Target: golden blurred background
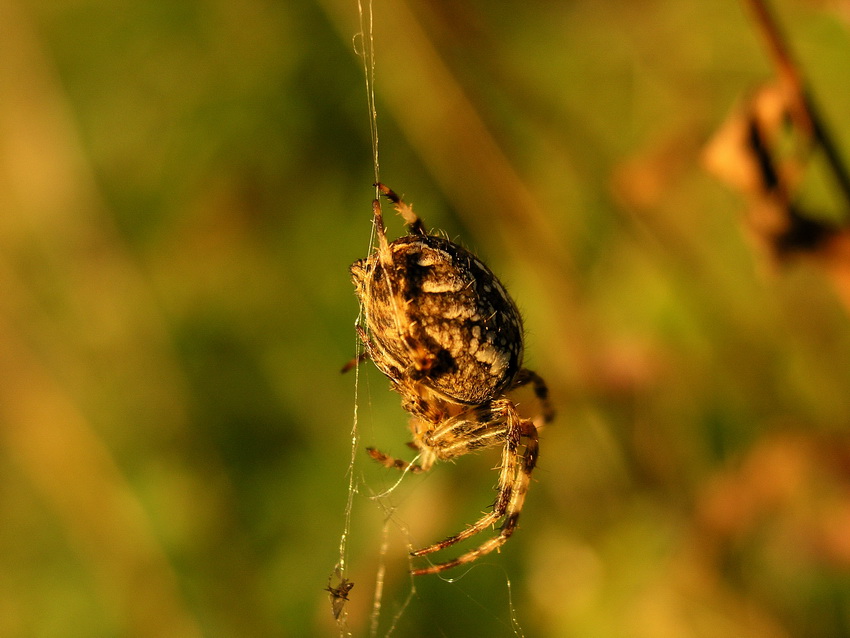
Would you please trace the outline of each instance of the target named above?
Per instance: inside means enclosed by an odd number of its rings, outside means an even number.
[[[338,371],[355,353],[357,305],[346,268],[369,251],[373,171],[356,0],[25,0],[0,0],[0,636],[564,636],[634,638],[850,636],[850,319],[830,276],[816,258],[770,263],[743,224],[746,201],[703,169],[703,149],[738,103],[775,73],[745,4],[737,2],[571,0],[567,2],[374,1],[375,87],[382,181],[406,196],[426,222],[475,251],[506,282],[526,318],[527,364],[548,381],[559,418],[541,433],[541,457],[518,531],[502,551],[445,577],[409,578],[405,542],[420,547],[459,530],[491,502],[498,454],[485,453],[403,479],[367,459],[365,445],[404,456],[407,418],[385,380],[366,363],[356,378]],[[838,148],[850,155],[850,4],[842,0],[778,0],[774,6]],[[346,513],[355,406],[354,498],[346,550],[346,577],[355,582],[339,627],[324,590],[337,562]]]

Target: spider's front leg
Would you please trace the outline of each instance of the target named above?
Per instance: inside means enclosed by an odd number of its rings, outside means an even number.
[[[482,423],[480,427],[468,433],[469,421],[457,421],[463,414],[433,433],[430,443],[439,445],[440,458],[449,458],[504,441],[498,486],[498,494],[491,513],[485,515],[461,532],[431,546],[412,552],[413,556],[422,556],[438,551],[469,538],[504,518],[498,534],[474,549],[452,560],[412,571],[414,575],[437,573],[456,566],[470,562],[501,547],[514,532],[538,457],[538,440],[537,429],[532,421],[521,418],[510,399],[500,399],[491,403],[489,420]],[[447,442],[454,441],[445,445],[440,445],[440,438]],[[519,452],[524,440],[524,448]]]
[[[433,464],[433,455],[424,454],[420,463],[408,462],[384,453],[372,447],[367,447],[366,450],[371,458],[388,468],[392,468],[397,469],[403,472],[419,473],[424,472],[429,470]],[[407,444],[415,449],[416,446],[412,444]]]
[[[414,440],[407,443],[408,447],[419,452],[413,463],[394,457],[372,447],[367,447],[366,449],[371,458],[386,467],[395,469],[405,472],[418,473],[430,470],[437,458],[435,451],[422,444],[422,438],[420,432],[428,432],[428,425],[421,419],[414,416],[411,420],[411,428],[414,433]]]
[[[344,374],[355,368],[370,357],[368,353],[364,351],[351,359],[341,368],[340,373]]]
[[[419,217],[413,212],[412,206],[408,204],[397,194],[392,189],[381,183],[374,184],[381,193],[393,203],[396,210],[403,218],[406,224],[412,233],[420,235],[427,234],[423,223]]]
[[[378,240],[378,254],[381,265],[387,270],[391,271],[393,267],[392,253],[389,247],[389,243],[386,237],[386,231],[379,199],[375,199],[372,203],[373,215],[373,220]]]

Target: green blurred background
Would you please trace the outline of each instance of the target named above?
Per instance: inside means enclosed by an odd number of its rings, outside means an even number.
[[[354,581],[343,630],[333,620],[326,591],[346,520],[356,375],[338,373],[355,352],[356,303],[346,267],[369,252],[372,167],[363,65],[356,51],[357,0],[0,0],[0,636],[323,636],[327,635],[652,637],[850,636],[850,322],[826,275],[812,262],[770,272],[740,225],[744,201],[702,170],[701,150],[736,102],[773,72],[741,3],[679,0],[524,2],[374,0],[375,74],[382,180],[406,196],[426,221],[477,252],[507,284],[527,319],[527,364],[548,380],[559,418],[541,433],[541,458],[518,532],[501,553],[440,577],[407,577],[406,542],[420,547],[461,529],[491,502],[497,453],[483,453],[405,480],[380,499],[399,477],[369,461],[363,446],[405,455],[406,418],[386,381],[366,363],[357,380],[358,437],[346,576]],[[845,1],[783,0],[776,7],[840,147],[850,153],[850,9]],[[371,618],[377,572],[385,568],[380,614]]]

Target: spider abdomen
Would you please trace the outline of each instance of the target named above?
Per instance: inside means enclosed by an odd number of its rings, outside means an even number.
[[[364,307],[367,326],[376,349],[382,356],[374,357],[376,365],[391,378],[398,375],[418,382],[459,403],[478,405],[497,396],[508,387],[521,367],[523,349],[522,322],[516,306],[491,270],[467,250],[442,237],[427,235],[406,235],[389,244],[392,266],[385,268],[378,253],[352,265],[352,272],[358,295]]]

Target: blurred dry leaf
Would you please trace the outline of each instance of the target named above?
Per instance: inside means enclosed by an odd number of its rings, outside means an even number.
[[[776,139],[786,124],[788,99],[782,86],[775,84],[769,84],[759,88],[731,113],[705,149],[704,161],[708,170],[748,197],[761,198],[773,189],[793,183],[800,170],[799,162],[787,162],[783,167],[775,167],[771,157],[764,158],[764,148],[774,146]],[[782,175],[774,175],[778,168]],[[771,160],[770,166],[764,163]]]
[[[848,243],[848,229],[831,222],[816,218],[815,211],[806,210],[801,203],[801,185],[815,155],[826,150],[823,143],[823,130],[815,126],[807,107],[808,102],[785,81],[762,86],[733,111],[706,147],[703,158],[706,169],[742,193],[747,201],[747,212],[744,222],[747,233],[765,256],[771,270],[795,256],[810,256],[829,274],[843,303],[850,309],[850,253],[845,247]],[[842,202],[841,207],[846,209],[849,202]]]

